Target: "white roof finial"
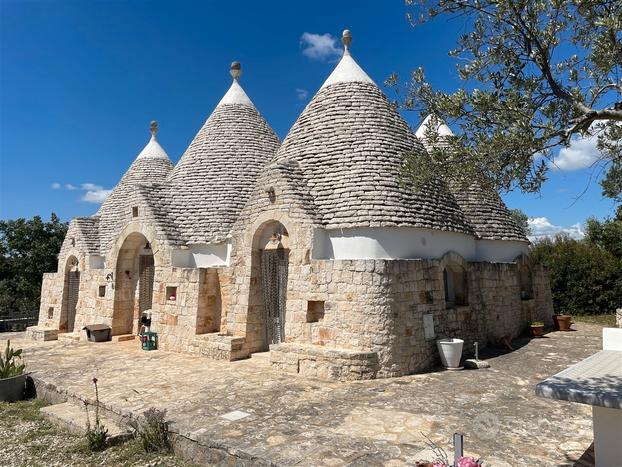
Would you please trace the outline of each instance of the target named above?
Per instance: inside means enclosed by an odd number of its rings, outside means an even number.
[[[150,122],[150,127],[151,139],[139,154],[137,158],[141,159],[148,158],[157,158],[168,159],[168,156],[164,150],[160,145],[157,140],[156,136],[159,130],[157,121],[154,120]]]
[[[241,65],[239,61],[233,61],[230,67],[230,73],[233,79],[237,81],[241,75],[242,71],[241,70]]]
[[[352,40],[352,35],[349,29],[345,29],[342,34],[342,42],[344,46],[344,52],[343,56],[338,64],[331,74],[324,83],[320,89],[322,89],[332,84],[346,82],[361,82],[374,84],[373,80],[365,73],[355,61],[351,55],[349,50]]]
[[[237,104],[254,106],[238,82],[242,72],[240,61],[232,61],[230,68],[230,73],[233,79],[231,86],[219,103],[217,107],[227,104]]]
[[[344,54],[350,53],[349,52],[350,45],[352,41],[352,37],[351,33],[349,29],[345,29],[342,34],[342,42],[344,46]]]

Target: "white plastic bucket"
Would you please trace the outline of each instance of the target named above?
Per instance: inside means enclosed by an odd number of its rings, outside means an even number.
[[[444,367],[449,368],[459,368],[461,359],[464,341],[461,339],[453,338],[437,339],[437,347]]]

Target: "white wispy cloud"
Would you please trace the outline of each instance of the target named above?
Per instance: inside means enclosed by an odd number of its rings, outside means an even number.
[[[85,193],[81,198],[82,201],[98,204],[100,204],[104,202],[110,194],[112,190],[104,189],[102,187],[91,184],[83,184],[83,185],[88,185],[92,187],[92,189],[88,189]]]
[[[308,94],[308,90],[300,88],[296,88],[296,94],[298,99],[300,100],[304,100],[307,98]]]
[[[302,48],[302,53],[310,59],[322,61],[333,61],[342,55],[342,50],[338,45],[337,38],[328,33],[320,34],[305,32],[301,35],[300,44]]]
[[[529,238],[532,241],[547,237],[552,237],[558,234],[563,233],[568,234],[571,238],[580,239],[585,236],[582,225],[579,222],[568,227],[565,227],[552,224],[547,217],[535,217],[528,219],[528,224],[531,231]]]
[[[571,171],[578,170],[590,167],[600,158],[600,154],[597,148],[597,136],[591,136],[584,138],[573,138],[569,147],[565,147],[560,150],[558,156],[553,159],[551,166],[554,169],[565,171]]]
[[[102,186],[91,183],[81,183],[80,185],[76,185],[69,183],[63,185],[55,181],[51,186],[52,189],[61,189],[63,188],[70,191],[74,191],[79,190],[84,192],[80,198],[81,201],[98,204],[103,203],[110,194],[112,190],[103,188]]]

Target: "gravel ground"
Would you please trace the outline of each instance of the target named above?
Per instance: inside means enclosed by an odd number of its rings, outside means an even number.
[[[83,437],[60,430],[39,415],[39,409],[47,404],[39,399],[14,403],[0,402],[0,467],[71,466],[153,466],[190,467],[191,465],[171,455],[165,454],[146,454],[137,440],[132,440],[119,445],[110,447],[101,452],[93,453],[89,451]]]

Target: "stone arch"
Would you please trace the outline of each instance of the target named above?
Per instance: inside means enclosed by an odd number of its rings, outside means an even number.
[[[152,308],[156,266],[159,264],[150,240],[143,233],[135,231],[128,234],[123,240],[120,247],[116,249],[114,272],[114,281],[115,287],[112,322],[112,335],[118,335],[134,333],[138,332],[138,322],[142,312],[149,310]]]
[[[528,300],[532,299],[534,294],[533,289],[533,274],[531,262],[528,256],[521,254],[514,259],[515,264],[516,262],[520,295],[521,300]]]
[[[255,227],[251,241],[251,263],[248,313],[247,314],[247,342],[251,351],[260,351],[267,350],[270,344],[285,342],[285,329],[286,307],[291,241],[289,231],[283,223],[275,219],[265,220]]]
[[[65,261],[62,269],[62,273],[64,277],[63,290],[63,296],[61,304],[61,313],[59,323],[59,330],[63,332],[73,332],[75,321],[78,301],[79,297],[80,281],[80,262],[76,254],[70,254]]]
[[[469,296],[467,268],[467,264],[463,257],[455,252],[452,251],[445,254],[441,259],[439,264],[444,292],[445,308],[452,308],[455,306],[466,306],[469,302]]]

